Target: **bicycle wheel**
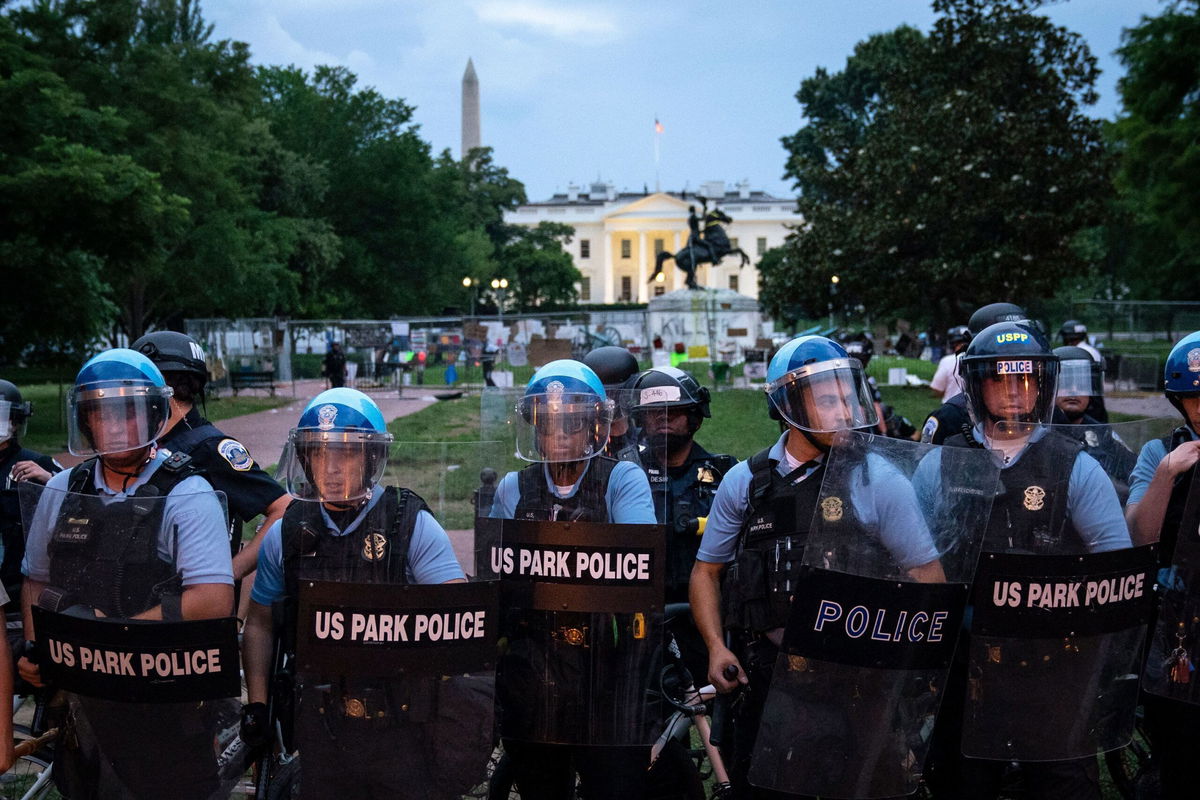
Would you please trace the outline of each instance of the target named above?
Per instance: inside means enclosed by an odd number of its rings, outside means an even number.
[[[47,800],[58,797],[51,779],[49,769],[52,762],[41,754],[32,754],[18,759],[9,771],[0,776],[0,790],[5,798],[25,800]]]
[[[697,766],[690,752],[682,743],[675,739],[670,739],[664,746],[657,759],[648,771],[648,799],[653,800],[705,800],[705,791]]]

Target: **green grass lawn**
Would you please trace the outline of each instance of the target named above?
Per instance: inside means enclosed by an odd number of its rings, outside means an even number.
[[[66,396],[71,384],[42,383],[38,384],[19,385],[23,398],[33,403],[34,413],[29,422],[22,444],[34,450],[49,454],[63,452],[67,450]],[[206,415],[210,420],[215,421],[279,407],[291,402],[293,398],[281,395],[276,397],[243,396],[235,398],[214,398],[207,401]]]

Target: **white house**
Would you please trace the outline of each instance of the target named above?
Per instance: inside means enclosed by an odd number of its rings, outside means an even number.
[[[617,193],[611,184],[595,183],[586,192],[572,183],[565,194],[556,194],[547,201],[526,204],[505,215],[509,223],[533,226],[545,220],[572,225],[576,233],[567,248],[584,277],[580,287],[580,303],[642,302],[685,286],[685,274],[667,260],[661,280],[649,284],[659,250],[679,251],[688,241],[688,206],[701,204],[691,193],[683,197],[676,193]],[[718,207],[734,221],[725,228],[732,244],[746,252],[751,262],[741,269],[738,255],[726,256],[719,266],[702,265],[697,272],[697,281],[702,287],[728,289],[756,299],[759,292],[757,262],[768,249],[781,245],[792,228],[802,223],[793,198],[779,198],[751,189],[745,181],[728,190],[722,181],[705,183],[697,194],[708,197],[709,208]]]

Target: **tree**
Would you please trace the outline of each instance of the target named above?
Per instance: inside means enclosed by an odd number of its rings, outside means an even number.
[[[865,307],[870,315],[914,314],[944,326],[961,322],[976,305],[1003,299],[1017,301],[1049,294],[1066,278],[1085,273],[1091,265],[1072,246],[1077,233],[1100,223],[1108,190],[1107,163],[1098,124],[1081,113],[1080,107],[1095,101],[1096,62],[1080,38],[1035,13],[1039,0],[934,0],[939,17],[928,37],[906,26],[859,43],[842,73],[821,71],[803,82],[797,96],[809,124],[783,142],[788,153],[787,175],[795,180],[805,224],[788,240],[786,252],[763,271],[763,300],[776,312],[796,304],[814,318],[827,308],[831,276],[839,275],[839,304]]]
[[[1144,18],[1139,26],[1126,31],[1118,55],[1129,72],[1118,82],[1124,109],[1108,132],[1120,162],[1115,180],[1118,194],[1116,219],[1109,232],[1115,249],[1121,244],[1113,263],[1114,276],[1138,297],[1154,299],[1200,299],[1200,226],[1196,222],[1196,210],[1200,205],[1200,1],[1178,0],[1156,17]]]
[[[502,274],[510,279],[511,291],[517,301],[518,308],[524,312],[545,304],[574,304],[577,300],[576,284],[582,280],[582,274],[574,265],[572,257],[564,249],[564,245],[569,243],[574,233],[573,227],[561,223],[541,222],[536,227],[509,226],[507,239],[499,253]]]

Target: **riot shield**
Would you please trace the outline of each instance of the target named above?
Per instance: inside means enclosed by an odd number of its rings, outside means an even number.
[[[1160,570],[1159,579],[1161,597],[1156,624],[1147,649],[1147,658],[1142,677],[1142,686],[1146,691],[1159,696],[1200,705],[1200,681],[1195,674],[1195,665],[1200,659],[1200,480],[1194,468],[1180,478],[1187,482],[1175,491],[1186,492],[1181,515],[1176,521],[1169,518],[1164,524],[1177,526],[1170,567]]]
[[[1129,494],[1129,478],[1142,446],[1149,441],[1170,433],[1177,424],[1177,420],[1169,418],[1147,418],[1128,421],[1103,424],[1086,424],[1053,426],[1053,429],[1077,441],[1085,452],[1098,462],[1110,479],[1123,507]]]
[[[791,607],[756,740],[748,780],[758,786],[788,793],[843,798],[876,798],[909,794],[917,787],[955,646],[999,471],[985,451],[942,448],[857,432],[840,436],[831,451],[806,543],[793,554],[785,541],[772,555],[778,566],[770,572],[788,583]],[[798,560],[799,572],[784,561]]]
[[[1125,745],[1132,736],[1137,698],[1138,660],[1152,603],[1156,561],[1154,547],[1131,548],[1117,492],[1097,472],[1072,431],[1052,428],[1037,432],[1014,465],[1002,471],[1000,486],[974,587],[961,751],[968,757],[1010,761],[1052,761],[1082,758]]]
[[[72,493],[25,482],[19,489],[26,534],[27,586],[37,592],[32,613],[42,677],[67,693],[67,712],[55,762],[55,780],[66,795],[79,796],[95,792],[105,796],[167,796],[210,799],[227,796],[242,772],[242,761],[229,755],[241,745],[235,734],[240,718],[240,679],[236,619],[228,618],[182,621],[181,610],[189,569],[207,576],[230,568],[223,497],[215,492],[158,496],[152,486],[132,495],[102,496]]]
[[[490,573],[501,577],[501,605],[506,611],[501,624],[502,653],[497,670],[500,735],[522,741],[584,745],[647,745],[653,742],[659,707],[649,694],[661,645],[664,544],[661,526],[653,525],[614,525],[605,523],[502,520],[498,537],[481,553],[480,574]]]

